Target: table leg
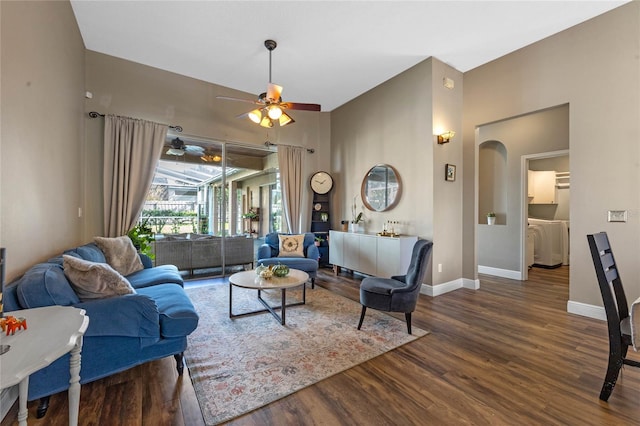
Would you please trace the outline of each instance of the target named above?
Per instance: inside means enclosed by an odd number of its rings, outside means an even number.
[[[27,426],[27,421],[28,414],[27,405],[28,392],[29,382],[29,376],[26,376],[19,384],[19,405],[18,418],[19,426]]]
[[[285,321],[286,301],[286,289],[283,288],[281,291],[281,324],[285,326]]]
[[[81,367],[81,350],[83,341],[82,335],[77,339],[76,344],[70,353],[70,386],[68,391],[69,413],[69,426],[77,426],[79,413],[80,391],[80,375],[79,375]]]

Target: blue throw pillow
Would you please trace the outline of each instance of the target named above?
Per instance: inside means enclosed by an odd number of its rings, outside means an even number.
[[[89,261],[99,263],[107,263],[106,258],[104,254],[97,245],[93,243],[85,244],[74,249],[65,251],[64,254],[71,255]]]
[[[42,263],[33,266],[18,280],[17,287],[17,294],[18,300],[22,308],[32,308],[55,305],[68,306],[81,302],[78,297],[71,287],[67,279],[61,266],[53,263]]]

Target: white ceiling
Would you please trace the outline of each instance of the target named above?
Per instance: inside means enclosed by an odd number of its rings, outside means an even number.
[[[284,87],[283,101],[320,103],[323,111],[330,111],[427,58],[432,56],[464,72],[626,3],[626,1],[264,1],[102,1],[70,0],[86,47],[95,51],[247,92],[249,98],[265,91],[268,81],[268,52],[262,43],[269,38],[279,43],[272,55],[272,81]]]

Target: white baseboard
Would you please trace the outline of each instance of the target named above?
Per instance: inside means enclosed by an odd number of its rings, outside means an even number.
[[[436,285],[432,285],[422,284],[422,289],[421,287],[420,293],[433,297],[447,293],[458,289],[463,287],[462,279],[456,279],[456,280]]]
[[[4,418],[15,402],[18,398],[18,384],[9,388],[3,389],[0,394],[0,420],[4,419]]]
[[[478,279],[472,280],[474,279],[469,279],[463,278],[463,287],[468,289],[477,290],[480,288],[480,280]]]
[[[569,301],[567,303],[567,312],[570,313],[592,318],[606,321],[606,314],[604,308],[599,306],[591,305],[579,302]]]
[[[521,271],[516,271],[497,268],[479,265],[478,266],[478,273],[484,274],[506,278],[517,280],[521,280],[523,279]]]

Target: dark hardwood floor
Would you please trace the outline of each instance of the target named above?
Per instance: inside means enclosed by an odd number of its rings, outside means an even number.
[[[604,322],[565,313],[568,296],[568,267],[554,270],[532,269],[529,282],[482,276],[479,291],[462,289],[434,298],[422,296],[413,317],[415,326],[430,330],[431,334],[234,420],[231,425],[299,424],[400,425],[426,424],[521,425],[640,425],[640,369],[625,367],[608,403],[601,402],[598,398],[607,363],[607,330]],[[143,365],[105,379],[82,386],[80,417],[82,425],[202,425],[203,421],[187,372],[179,379],[171,357]],[[335,278],[327,268],[321,271],[317,284],[357,301],[360,278],[345,272]],[[29,404],[29,425],[64,425],[67,421],[66,392],[52,397],[49,411],[44,419],[35,420],[36,401]],[[15,424],[17,408],[15,404],[1,426]],[[354,328],[360,314],[354,311]]]

